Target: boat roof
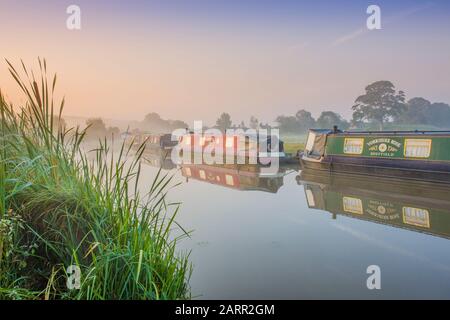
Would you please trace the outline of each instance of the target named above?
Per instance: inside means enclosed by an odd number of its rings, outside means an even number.
[[[236,137],[244,138],[242,137],[244,137],[252,139],[262,139],[277,138],[276,134],[270,135],[269,133],[269,135],[257,132],[255,135],[255,133],[251,133],[241,132],[243,133],[238,132],[230,135],[225,134],[221,134],[221,136]],[[214,133],[204,132],[200,133],[198,133],[198,135],[206,137],[212,136],[216,136]],[[191,132],[185,134],[189,136],[193,135],[197,135],[197,133]],[[282,139],[278,137],[278,140],[282,141]],[[328,130],[328,131],[332,132],[329,130]]]
[[[315,133],[322,134],[328,134],[333,133],[333,130],[327,129],[309,129],[309,131],[311,131]]]
[[[148,136],[161,137],[169,135],[171,135],[171,133],[156,133],[146,132],[143,132],[139,133],[139,135]]]
[[[419,130],[401,131],[339,131],[335,132],[329,129],[309,129],[313,132],[319,134],[325,134],[348,135],[374,135],[378,136],[389,135],[414,136],[421,135],[434,135],[439,136],[446,135],[450,135],[450,130],[436,131],[423,131]]]
[[[450,135],[450,131],[423,131],[416,130],[412,131],[346,131],[340,132],[340,133],[348,135],[358,135],[362,134],[371,135],[400,135],[405,136],[412,135],[416,136],[417,135]]]

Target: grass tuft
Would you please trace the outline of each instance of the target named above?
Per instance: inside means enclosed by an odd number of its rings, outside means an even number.
[[[179,207],[165,201],[172,177],[159,171],[147,194],[141,195],[137,187],[141,171],[141,159],[145,146],[141,146],[136,154],[122,144],[116,153],[106,140],[102,141],[96,149],[89,152],[83,151],[82,144],[86,132],[77,128],[67,129],[60,126],[64,100],[56,107],[53,98],[57,77],[53,75],[50,87],[47,81],[47,63],[39,58],[40,73],[38,77],[22,63],[21,74],[8,60],[9,71],[26,98],[27,103],[18,110],[6,102],[0,90],[1,133],[0,142],[0,298],[7,299],[183,299],[190,298],[188,282],[191,271],[188,254],[177,253],[176,244],[179,238],[172,237],[171,232],[176,226],[174,219]],[[68,289],[66,269],[73,265],[79,267],[81,274],[80,289]]]

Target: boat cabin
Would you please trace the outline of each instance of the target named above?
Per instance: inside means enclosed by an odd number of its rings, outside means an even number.
[[[320,130],[314,129],[309,131],[305,149],[300,158],[301,168],[321,170],[329,172],[359,173],[364,174],[425,180],[440,181],[450,183],[450,131],[384,131],[380,132],[372,131],[340,131],[336,127],[332,130]]]

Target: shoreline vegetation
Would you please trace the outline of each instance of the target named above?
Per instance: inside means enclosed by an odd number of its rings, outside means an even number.
[[[0,91],[1,130],[0,143],[0,299],[191,299],[189,283],[192,268],[189,259],[189,253],[178,253],[177,242],[188,235],[175,221],[179,204],[167,203],[166,196],[172,185],[172,176],[159,171],[147,193],[142,195],[137,188],[141,169],[141,159],[146,145],[140,146],[136,154],[131,155],[129,150],[123,143],[118,152],[114,152],[105,139],[88,155],[81,146],[86,132],[77,128],[67,129],[61,125],[64,100],[57,107],[52,99],[56,83],[56,74],[48,84],[46,61],[38,59],[40,72],[37,78],[22,62],[20,74],[8,60],[10,74],[16,81],[26,99],[26,105],[19,109],[7,103]],[[70,289],[68,280],[73,278],[70,265],[80,269],[79,289]],[[172,237],[172,230],[183,230],[180,236]]]

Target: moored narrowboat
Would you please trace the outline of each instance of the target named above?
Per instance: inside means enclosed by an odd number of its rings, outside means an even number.
[[[450,183],[450,131],[421,131],[347,132],[336,129],[331,130],[310,130],[304,152],[300,157],[301,169],[311,169],[323,172],[334,172],[339,173],[372,175],[386,177],[431,181]]]
[[[256,163],[263,164],[269,164],[272,160],[276,158],[281,162],[286,161],[286,155],[284,151],[284,142],[275,136],[239,134],[229,135],[220,135],[220,136],[205,134],[188,133],[180,138],[180,145],[183,151],[187,151],[192,154],[209,154],[222,156],[226,159],[228,157],[242,159],[248,159],[252,158]]]
[[[178,141],[174,141],[171,134],[158,134],[142,133],[133,135],[131,134],[127,135],[126,143],[131,144],[137,148],[145,142],[146,148],[157,149],[167,150],[171,149],[178,144]]]

